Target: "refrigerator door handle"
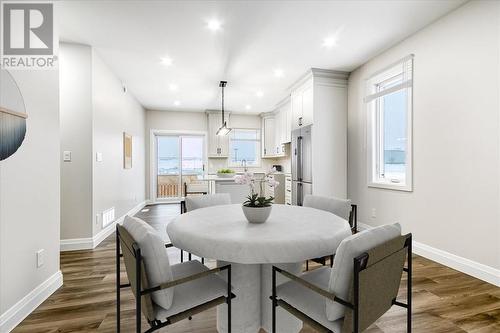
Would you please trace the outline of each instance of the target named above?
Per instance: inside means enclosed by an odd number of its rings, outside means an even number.
[[[298,136],[297,139],[297,179],[298,181],[302,181],[302,155],[303,151],[302,142],[302,136]]]
[[[300,183],[297,183],[297,204],[298,206],[302,206],[302,200],[303,192],[302,183],[298,182]]]

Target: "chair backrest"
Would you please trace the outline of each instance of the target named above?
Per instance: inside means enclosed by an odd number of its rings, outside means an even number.
[[[173,280],[173,274],[170,266],[169,259],[165,243],[160,236],[157,231],[145,222],[137,218],[127,216],[124,221],[122,229],[126,231],[135,244],[136,247],[141,250],[141,258],[144,265],[144,271],[149,287],[154,287]],[[157,291],[151,294],[152,301],[156,304],[166,309],[171,307],[173,300],[174,292],[173,288],[166,289]],[[129,270],[127,266],[127,273],[130,279],[134,277],[129,274]],[[143,284],[142,289],[147,289]]]
[[[329,290],[339,297],[344,300],[348,300],[350,296],[350,290],[353,280],[354,258],[376,247],[401,235],[401,229],[398,223],[393,225],[386,225],[366,230],[348,237],[343,240],[337,249],[333,267],[330,278],[329,285]],[[346,312],[346,308],[337,302],[326,300],[326,310],[327,318],[332,321],[342,318]]]
[[[137,282],[136,275],[138,262],[141,266],[141,289],[143,290],[149,288],[149,285],[143,260],[137,260],[139,246],[125,228],[117,223],[117,231],[120,245],[122,252],[126,270],[133,294],[137,298]],[[155,313],[151,294],[147,294],[142,296],[141,302],[142,312],[146,317],[147,319],[151,321],[155,319]],[[118,257],[117,260],[121,260]]]
[[[411,260],[411,242],[412,238],[411,233],[394,238],[367,251],[360,256],[355,260],[359,270],[356,274],[356,268],[353,273],[357,276],[357,291],[355,291],[356,285],[351,283],[349,298],[350,303],[354,303],[354,298],[357,293],[358,297],[358,331],[361,332],[365,330],[377,320],[393,306],[398,294],[405,263],[405,259]],[[353,332],[354,324],[354,310],[347,309],[344,319],[343,332]]]
[[[204,195],[208,194],[209,187],[207,182],[189,182],[191,183],[184,182],[184,196],[186,196],[190,194],[204,194]]]
[[[333,197],[329,197],[312,195],[306,195],[304,199],[303,206],[328,211],[348,221],[350,215],[351,207],[351,200],[347,199],[342,199]]]
[[[219,193],[215,194],[211,194],[200,196],[185,197],[186,209],[188,212],[193,210],[212,206],[221,205],[227,205],[231,204],[231,199],[230,194],[226,193]]]

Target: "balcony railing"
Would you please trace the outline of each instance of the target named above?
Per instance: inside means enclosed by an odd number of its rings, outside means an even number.
[[[183,183],[191,184],[200,182],[198,179],[198,175],[190,174],[183,174],[182,178],[182,182],[179,182],[179,175],[157,175],[157,198],[161,199],[168,198],[177,198],[185,196]]]

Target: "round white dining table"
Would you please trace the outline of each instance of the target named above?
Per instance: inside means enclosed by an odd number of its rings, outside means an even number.
[[[167,226],[167,233],[174,246],[201,257],[216,259],[219,266],[231,263],[233,292],[237,296],[232,302],[232,333],[257,333],[261,328],[271,333],[271,320],[272,266],[276,265],[293,273],[299,273],[305,260],[334,254],[341,241],[352,233],[347,221],[329,212],[306,207],[280,205],[275,204],[267,221],[262,224],[252,224],[247,222],[240,204],[215,206],[195,210],[179,216]],[[303,323],[279,307],[277,313],[277,332],[288,333],[300,332]],[[217,328],[219,333],[227,332],[227,317],[226,305],[220,305],[217,311]],[[278,274],[277,284],[286,282],[285,278]]]

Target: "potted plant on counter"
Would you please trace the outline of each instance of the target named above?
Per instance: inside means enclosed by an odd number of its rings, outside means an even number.
[[[263,194],[263,183],[266,182],[269,186],[276,187],[279,183],[273,179],[275,178],[269,176],[273,173],[277,171],[273,168],[262,180],[256,180],[254,174],[250,172],[246,172],[242,175],[238,175],[234,178],[236,183],[249,185],[250,189],[250,193],[246,198],[247,200],[243,203],[242,208],[246,219],[251,223],[264,223],[270,215],[274,198],[273,196],[267,197]],[[256,192],[256,182],[260,182],[260,192]]]

